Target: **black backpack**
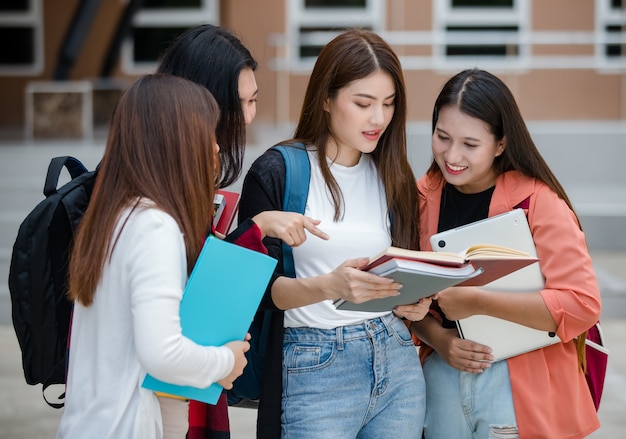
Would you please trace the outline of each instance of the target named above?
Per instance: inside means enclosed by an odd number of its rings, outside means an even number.
[[[52,159],[48,169],[43,192],[45,197],[28,215],[20,226],[13,249],[8,280],[12,306],[12,321],[22,353],[22,362],[26,383],[33,385],[43,383],[42,392],[47,403],[54,408],[62,408],[63,402],[49,402],[44,393],[47,387],[53,384],[65,384],[68,354],[68,337],[73,304],[66,298],[69,254],[75,231],[87,207],[95,183],[96,171],[88,171],[80,161],[73,157],[63,156]],[[59,177],[64,166],[69,172],[72,180],[57,189]],[[57,398],[62,401],[64,397],[64,392]]]

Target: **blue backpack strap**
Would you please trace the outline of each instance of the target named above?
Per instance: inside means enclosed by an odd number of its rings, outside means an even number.
[[[295,143],[288,145],[276,145],[271,148],[281,153],[285,162],[286,171],[285,180],[285,189],[283,201],[283,210],[293,212],[304,213],[309,190],[310,174],[310,164],[307,152],[305,146],[301,143]],[[283,243],[282,246],[284,275],[291,277],[295,277],[295,269],[291,247]]]
[[[249,331],[252,335],[251,348],[246,354],[248,365],[244,371],[244,374],[235,381],[233,389],[227,391],[229,405],[236,405],[255,407],[259,404],[255,402],[260,396],[262,379],[268,342],[270,335],[273,312],[267,311],[258,311]],[[271,147],[281,153],[285,162],[286,171],[285,188],[283,203],[283,210],[304,213],[308,194],[310,174],[310,165],[307,152],[303,144],[296,143],[291,145],[278,145]],[[295,277],[295,272],[291,247],[282,243],[284,274],[291,277]]]

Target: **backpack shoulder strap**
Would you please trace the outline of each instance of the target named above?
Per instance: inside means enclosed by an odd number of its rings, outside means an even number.
[[[262,377],[266,374],[265,365],[274,363],[266,359],[269,339],[274,327],[283,326],[282,313],[270,311],[258,310],[249,330],[252,335],[251,348],[246,354],[248,364],[243,374],[234,384],[233,389],[227,391],[229,405],[239,405],[243,407],[250,403],[250,407],[258,407],[258,398],[260,398]],[[294,144],[276,145],[270,148],[280,152],[285,163],[285,190],[283,198],[283,210],[293,212],[304,213],[308,194],[310,175],[310,165],[305,146],[299,142]],[[295,278],[295,269],[293,259],[292,248],[282,242],[283,268],[284,275]]]
[[[308,193],[310,177],[310,164],[307,151],[302,143],[296,143],[289,145],[277,145],[271,148],[278,150],[282,155],[285,162],[286,171],[285,180],[285,189],[283,201],[283,209],[286,211],[304,213]]]
[[[76,158],[69,156],[60,156],[52,159],[49,165],[43,191],[45,196],[47,197],[57,192],[57,188],[59,177],[63,167],[66,167],[69,172],[72,179],[74,179],[88,171],[83,164]]]
[[[305,146],[301,143],[295,143],[290,145],[276,145],[271,148],[277,150],[282,154],[285,164],[286,171],[285,180],[285,190],[283,200],[283,210],[293,212],[304,213],[309,190],[310,174],[310,164],[307,152]],[[284,275],[291,277],[295,277],[295,269],[293,261],[292,248],[284,243],[282,245]]]

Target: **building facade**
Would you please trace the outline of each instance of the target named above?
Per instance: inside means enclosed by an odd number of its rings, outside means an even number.
[[[256,74],[259,89],[258,114],[249,131],[246,160],[250,161],[272,143],[290,137],[318,50],[342,29],[357,26],[378,31],[397,51],[404,69],[408,93],[408,152],[415,174],[420,176],[430,163],[431,110],[443,82],[462,69],[476,67],[486,69],[502,78],[514,93],[536,144],[572,199],[593,247],[626,249],[626,174],[622,171],[626,156],[626,18],[624,0],[1,0],[0,5],[0,116],[0,138],[90,138],[98,128],[105,134],[109,116],[120,92],[137,76],[154,71],[161,52],[177,34],[199,23],[215,23],[230,29],[240,37],[260,64]]]
[[[121,24],[134,0],[5,0],[0,5],[0,34],[4,35],[0,58],[0,127],[21,127],[27,122],[28,96],[38,85],[56,79],[102,83],[121,80],[131,80],[140,74],[153,71],[160,52],[176,34],[193,25],[206,22],[219,24],[232,30],[240,37],[259,61],[257,76],[260,89],[257,122],[271,124],[292,123],[297,119],[303,94],[317,51],[340,29],[352,26],[366,27],[378,32],[394,46],[402,61],[409,93],[409,122],[428,122],[435,95],[447,78],[461,69],[477,66],[499,75],[513,91],[527,121],[626,121],[626,66],[625,11],[621,0],[226,0],[144,0],[136,13],[131,14],[127,33],[114,51]]]

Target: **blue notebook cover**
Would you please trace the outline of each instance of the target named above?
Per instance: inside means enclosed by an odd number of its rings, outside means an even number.
[[[186,285],[180,307],[182,334],[197,343],[206,346],[219,346],[234,340],[243,340],[246,334],[276,265],[277,261],[268,256],[210,236],[206,241]],[[215,405],[223,389],[217,382],[204,389],[165,383],[147,374],[141,387],[156,391],[204,402]]]

